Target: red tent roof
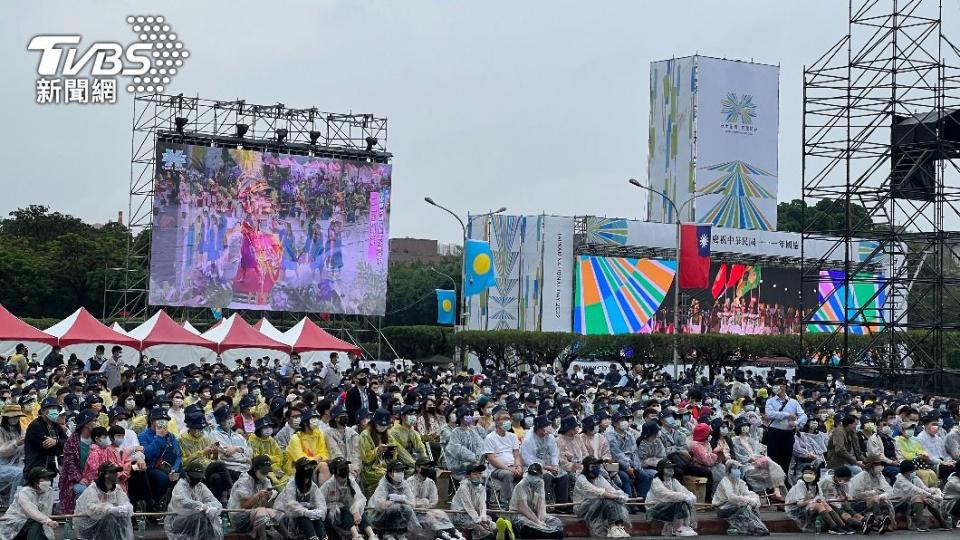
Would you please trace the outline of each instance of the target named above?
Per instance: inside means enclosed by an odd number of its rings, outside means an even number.
[[[77,344],[105,344],[127,346],[139,350],[141,345],[137,340],[117,332],[103,324],[82,307],[61,322],[47,329],[46,332],[58,338],[58,342],[61,347]]]
[[[218,344],[218,352],[240,348],[256,348],[289,351],[289,346],[264,335],[236,314],[225,320],[215,328],[208,331],[202,336]]]
[[[0,304],[0,341],[24,341],[44,343],[50,345],[56,345],[58,338],[39,330],[24,322],[12,314]]]
[[[168,314],[161,310],[140,326],[132,330],[128,334],[136,339],[141,340],[143,348],[159,345],[191,345],[205,347],[215,351],[217,347],[215,343],[191,332],[175,322]]]
[[[338,351],[361,354],[361,348],[335,337],[318,326],[308,318],[304,318],[284,334],[286,342],[290,344],[294,352],[301,352],[323,350]]]

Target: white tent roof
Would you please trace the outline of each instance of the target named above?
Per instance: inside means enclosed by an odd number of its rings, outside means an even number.
[[[201,332],[194,327],[189,321],[185,321],[182,326],[187,330],[196,335],[201,335]]]
[[[255,326],[263,334],[272,339],[289,344],[285,338],[285,334],[272,325],[266,318],[262,318]]]

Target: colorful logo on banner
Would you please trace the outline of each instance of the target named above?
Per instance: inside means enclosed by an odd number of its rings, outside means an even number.
[[[626,245],[628,238],[628,224],[626,219],[616,219],[588,216],[586,219],[586,227],[587,241],[589,244],[612,245]]]
[[[646,259],[579,256],[577,262],[574,313],[574,331],[581,334],[602,335],[638,333],[650,326],[653,316],[662,303],[673,281],[676,271],[676,263],[672,261]]]
[[[753,121],[757,116],[757,106],[753,101],[753,96],[748,94],[738,95],[735,93],[727,93],[725,97],[721,99],[721,113],[724,117],[725,123],[724,127],[727,128],[731,126],[742,128],[750,126],[754,123]]]
[[[449,325],[453,325],[455,320],[456,293],[452,290],[436,289],[438,312],[437,320],[438,324]]]
[[[47,34],[34,36],[27,45],[27,50],[40,52],[35,88],[37,104],[93,104],[116,103],[119,75],[127,79],[119,85],[131,93],[162,93],[191,54],[163,16],[130,15],[125,20],[138,40],[126,44],[110,41],[95,41],[84,47],[80,47],[82,36],[78,34]],[[82,72],[89,72],[92,77],[76,77]]]

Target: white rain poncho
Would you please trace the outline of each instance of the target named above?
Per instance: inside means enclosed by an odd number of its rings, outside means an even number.
[[[542,477],[525,474],[523,478],[514,489],[510,502],[510,510],[517,513],[511,518],[515,524],[548,533],[556,533],[564,528],[559,518],[546,514],[546,498],[544,485]],[[531,514],[535,517],[536,521],[529,519],[523,512]]]
[[[458,529],[471,532],[473,540],[477,540],[496,533],[496,529],[493,522],[487,513],[486,488],[484,484],[475,485],[468,479],[464,479],[460,484],[451,502],[451,519]]]
[[[763,535],[769,533],[757,511],[760,504],[759,496],[751,491],[744,480],[734,478],[728,474],[717,486],[711,502],[717,509],[718,517],[727,520],[731,527],[743,533],[750,535]]]
[[[359,434],[352,427],[344,427],[342,431],[340,429],[332,428],[325,431],[325,441],[327,450],[331,461],[338,457],[342,457],[350,462],[350,471],[355,475],[359,474],[360,468],[362,464],[359,448]]]
[[[952,473],[948,478],[944,485],[943,492],[944,502],[943,500],[942,511],[945,516],[951,515],[954,508],[959,501],[960,503],[960,476],[956,473]]]
[[[439,497],[437,486],[433,479],[424,477],[419,474],[415,474],[403,481],[413,494],[415,503],[415,508],[419,510],[430,509],[425,511],[418,511],[417,516],[421,529],[410,529],[411,536],[416,540],[425,540],[437,538],[437,531],[453,529],[453,524],[446,512],[436,509]]]
[[[400,531],[409,528],[421,528],[413,509],[415,500],[413,492],[405,482],[395,484],[387,480],[386,476],[381,478],[375,490],[370,499],[368,513],[371,523],[374,528],[390,531]],[[389,474],[403,474],[387,472]]]
[[[662,480],[658,477],[654,477],[645,500],[647,509],[652,519],[663,521],[669,525],[677,521],[681,521],[685,525],[692,528],[696,528],[696,512],[695,508],[696,496],[686,488],[674,477]]]
[[[173,514],[165,517],[164,524],[164,530],[168,538],[174,540],[192,540],[196,539],[213,540],[220,540],[224,537],[218,517],[222,509],[222,505],[207,487],[201,481],[191,488],[187,478],[182,478],[176,484],[172,492],[167,511]],[[206,513],[203,507],[207,508]]]
[[[40,493],[31,486],[22,486],[17,491],[12,500],[11,504],[0,519],[0,539],[6,540],[15,538],[29,520],[45,522],[52,513],[54,490],[49,488],[45,493]],[[55,538],[53,529],[44,525],[43,530],[45,535],[50,539]]]
[[[815,500],[820,501],[824,500],[816,483],[811,484],[801,481],[792,486],[785,496],[785,511],[788,517],[794,521],[800,527],[802,532],[807,531],[812,523],[812,516],[807,504],[800,506],[797,503],[801,501],[805,501],[809,502]]]
[[[274,503],[274,508],[283,513],[283,523],[287,530],[292,532],[298,530],[294,520],[298,518],[305,518],[322,521],[326,518],[327,512],[326,503],[321,495],[320,488],[313,481],[309,481],[309,489],[305,494],[299,490],[295,478],[291,479],[277,497]]]
[[[854,476],[851,480],[848,487],[848,495],[855,500],[854,507],[858,511],[862,509],[874,513],[894,517],[894,511],[892,503],[892,488],[885,477],[881,474],[874,475],[871,470],[864,470]]]
[[[916,476],[911,479],[907,478],[902,473],[897,475],[890,494],[891,500],[894,505],[911,502],[913,498],[918,497],[930,502],[934,501],[939,502],[942,498],[938,489],[934,488],[929,488]]]
[[[24,452],[24,446],[20,440],[22,432],[18,430],[9,430],[5,428],[0,428],[0,504],[8,506],[14,494],[23,482]]]
[[[445,462],[451,473],[455,478],[461,478],[470,465],[477,462],[483,457],[484,435],[481,429],[477,427],[466,428],[458,427],[451,431],[449,441],[443,450]]]
[[[112,491],[106,492],[101,490],[97,482],[89,485],[76,501],[74,524],[78,540],[99,540],[103,539],[118,540],[133,540],[133,529],[131,519],[133,508],[125,492],[117,485]]]
[[[627,523],[629,516],[626,506],[627,496],[624,492],[613,487],[605,477],[599,476],[590,480],[583,474],[579,474],[574,485],[573,496],[574,510],[576,515],[589,527],[591,537],[606,537],[610,526],[618,522]],[[605,493],[613,494],[617,497],[613,499],[603,497]]]
[[[231,489],[227,508],[236,509],[241,508],[241,500],[247,499],[264,490],[272,490],[272,484],[269,477],[259,481],[248,473],[243,473],[240,478],[236,481]],[[277,516],[268,503],[267,508],[252,508],[247,512],[239,512],[231,514],[231,520],[234,530],[241,533],[248,532],[264,525],[271,519]]]
[[[335,476],[331,476],[320,488],[320,492],[327,510],[327,518],[340,537],[345,538],[351,537],[350,526],[346,523],[353,524],[352,514],[363,514],[367,501],[359,485],[352,475],[344,481]],[[342,515],[347,512],[346,516]]]
[[[764,445],[754,440],[750,435],[733,437],[731,447],[733,458],[740,463],[744,478],[753,490],[764,491],[779,487],[784,485],[786,476],[781,466],[764,454]]]

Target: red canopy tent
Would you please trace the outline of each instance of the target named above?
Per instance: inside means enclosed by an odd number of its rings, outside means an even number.
[[[361,354],[361,349],[357,346],[340,339],[330,334],[318,326],[308,318],[304,318],[284,334],[284,342],[288,344],[294,352],[320,351],[340,351],[350,353]]]
[[[167,314],[161,310],[143,324],[128,332],[130,336],[141,341],[143,348],[161,345],[185,345],[205,347],[211,350],[216,350],[216,344],[202,337],[191,332],[177,323]]]
[[[265,349],[283,351],[288,351],[290,346],[270,338],[260,332],[236,314],[222,321],[219,325],[203,334],[203,337],[215,343],[219,353],[233,349]]]
[[[57,344],[57,338],[54,336],[39,330],[19,319],[0,304],[0,342],[6,341],[27,342],[41,343],[52,346]]]
[[[71,345],[87,344],[120,345],[140,350],[140,343],[135,339],[115,331],[103,324],[82,307],[61,322],[47,329],[46,333],[56,336],[61,347],[67,347]]]

